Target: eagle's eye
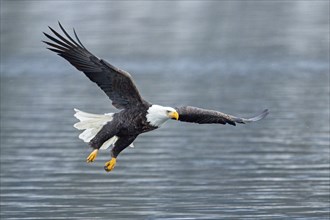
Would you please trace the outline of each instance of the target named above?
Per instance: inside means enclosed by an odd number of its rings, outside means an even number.
[[[170,110],[166,110],[167,114],[168,113],[172,112]]]

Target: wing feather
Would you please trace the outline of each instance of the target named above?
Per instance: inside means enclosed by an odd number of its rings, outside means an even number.
[[[237,117],[217,111],[204,109],[190,106],[182,106],[184,107],[179,107],[175,108],[177,111],[179,115],[179,119],[178,120],[186,122],[196,123],[203,124],[227,124],[227,123],[231,125],[236,126],[236,123],[239,123],[246,124],[246,123],[258,121],[266,117],[269,113],[268,109],[266,109],[261,113],[257,115],[254,117],[246,119],[244,118]]]
[[[103,60],[96,57],[85,48],[78,37],[74,29],[74,34],[77,42],[68,34],[59,22],[59,25],[66,38],[50,27],[49,28],[56,37],[54,37],[46,33],[43,34],[52,42],[42,41],[49,46],[48,49],[56,53],[71,63],[77,70],[84,72],[87,77],[101,88],[112,101],[112,104],[119,109],[123,109],[137,106],[142,104],[145,102],[140,95],[136,87],[130,74],[117,68]]]

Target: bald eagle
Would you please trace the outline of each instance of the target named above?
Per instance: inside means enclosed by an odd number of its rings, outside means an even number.
[[[98,85],[112,101],[112,105],[121,111],[114,113],[109,113],[102,115],[88,113],[75,109],[75,117],[80,121],[73,126],[80,130],[84,130],[78,137],[89,144],[93,150],[86,159],[88,163],[92,162],[96,159],[99,149],[106,149],[112,146],[111,153],[111,159],[105,163],[104,169],[108,172],[112,170],[116,164],[116,159],[120,152],[129,146],[133,146],[133,141],[142,133],[148,132],[157,129],[169,119],[179,120],[179,121],[203,124],[209,124],[213,123],[222,124],[229,124],[235,126],[237,122],[243,124],[262,120],[269,112],[267,109],[256,116],[248,119],[232,116],[218,111],[208,110],[190,106],[176,107],[166,107],[159,105],[153,104],[142,98],[129,73],[114,66],[102,59],[99,59],[86,49],[78,37],[74,29],[75,40],[68,34],[59,22],[59,26],[65,36],[60,34],[50,27],[49,28],[55,36],[43,33],[50,41],[42,41],[48,45],[47,49],[51,50],[68,61],[77,69],[85,74],[90,80]]]

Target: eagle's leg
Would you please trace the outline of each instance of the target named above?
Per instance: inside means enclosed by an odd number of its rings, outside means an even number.
[[[113,121],[111,121],[104,125],[102,128],[89,143],[90,147],[91,147],[94,149],[89,155],[87,158],[87,163],[89,163],[93,162],[96,158],[99,150],[103,143],[111,138],[116,134],[118,130],[116,126],[114,126]]]
[[[119,137],[119,138],[116,142],[114,147],[112,148],[111,153],[111,160],[110,160],[107,162],[106,162],[104,167],[105,171],[109,172],[113,170],[116,164],[116,159],[120,152],[124,150],[127,147],[135,140],[136,136],[127,136],[123,137]]]
[[[114,157],[112,157],[110,161],[109,159],[109,161],[105,163],[104,169],[108,172],[109,172],[113,170],[116,164],[116,158]]]
[[[91,163],[92,162],[96,159],[98,152],[99,149],[94,149],[89,155],[90,156],[88,156],[86,161],[88,162],[86,163]]]

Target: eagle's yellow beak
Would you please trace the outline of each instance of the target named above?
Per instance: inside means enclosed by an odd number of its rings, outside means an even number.
[[[175,111],[170,113],[169,112],[169,116],[171,119],[175,119],[178,120],[179,118],[179,114]]]

